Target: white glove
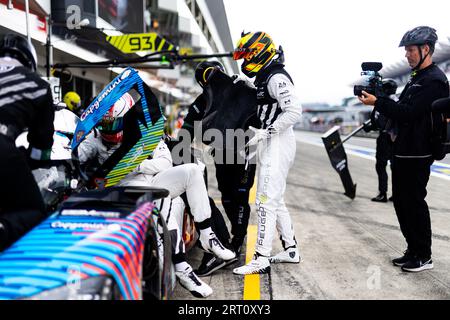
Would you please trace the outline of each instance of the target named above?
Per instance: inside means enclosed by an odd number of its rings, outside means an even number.
[[[254,137],[246,144],[246,147],[250,147],[256,145],[257,145],[262,141],[268,139],[270,136],[269,130],[265,129],[257,129],[251,126],[248,128],[254,133]]]
[[[256,89],[255,85],[249,80],[246,78],[242,77],[239,75],[236,74],[232,76],[233,82],[233,84],[237,84],[237,83],[242,81],[246,85],[251,88]]]
[[[267,128],[269,129],[258,129],[251,126],[248,128],[254,133],[254,137],[245,145],[244,149],[239,152],[240,156],[247,159],[248,160],[252,159],[256,154],[258,150],[251,150],[250,152],[250,147],[258,145],[263,141],[267,140],[268,139],[273,135],[277,133],[275,129],[272,127]],[[251,148],[254,149],[256,148]]]

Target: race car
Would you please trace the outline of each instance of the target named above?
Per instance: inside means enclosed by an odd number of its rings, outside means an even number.
[[[56,166],[44,169],[35,176],[42,187],[44,199],[50,198],[49,208],[59,205],[60,201],[72,194],[49,218],[27,234],[5,252],[0,254],[0,299],[138,299],[149,297],[168,299],[175,284],[171,260],[171,240],[164,222],[159,216],[159,210],[162,206],[162,198],[168,195],[167,190],[128,188],[116,188],[117,183],[150,155],[162,137],[164,121],[159,104],[151,89],[147,87],[134,69],[128,67],[103,90],[85,111],[70,132],[72,141],[65,134],[56,140],[52,151],[59,150]],[[100,121],[113,105],[131,92],[135,96],[134,103],[124,120],[124,142],[110,158],[89,176],[79,168],[77,148],[91,132],[95,131]],[[77,183],[72,183],[73,169],[80,178]],[[71,164],[70,171],[61,166],[61,161]],[[48,192],[55,197],[45,197]],[[96,190],[85,191],[91,188]]]
[[[109,188],[101,191],[91,191],[70,197],[57,212],[0,255],[0,299],[87,300],[131,300],[147,298],[168,299],[174,290],[176,280],[171,261],[171,243],[164,220],[159,215],[159,206],[163,204],[161,199],[168,196],[168,191],[163,189],[123,188]]]

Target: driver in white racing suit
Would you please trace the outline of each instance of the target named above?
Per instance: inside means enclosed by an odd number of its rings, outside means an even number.
[[[264,32],[243,34],[234,53],[234,60],[244,59],[241,69],[244,74],[250,78],[257,76],[254,85],[256,86],[258,106],[257,113],[260,120],[260,129],[250,128],[256,135],[248,142],[247,147],[258,146],[258,165],[259,169],[257,191],[258,234],[254,259],[248,264],[233,270],[234,273],[243,275],[248,274],[267,273],[270,269],[270,263],[300,263],[300,257],[290,215],[284,201],[287,175],[294,162],[296,151],[296,141],[292,126],[301,119],[302,109],[291,78],[284,68],[282,50],[277,51],[271,38]],[[277,228],[284,250],[275,256],[271,256],[273,238]],[[237,78],[235,82],[241,80]],[[278,58],[274,57],[278,54]]]
[[[195,275],[192,268],[186,261],[184,253],[184,246],[181,235],[182,223],[179,218],[181,208],[179,196],[186,192],[189,205],[200,234],[199,238],[202,249],[213,254],[226,261],[234,258],[235,254],[222,245],[211,228],[211,211],[206,188],[202,172],[199,166],[195,164],[189,164],[173,167],[171,153],[162,139],[153,152],[152,159],[143,161],[140,166],[121,181],[120,186],[156,187],[166,189],[170,192],[170,198],[173,202],[173,210],[162,210],[163,215],[167,222],[170,231],[175,231],[177,235],[173,252],[176,274],[182,286],[189,290],[195,297],[206,297],[212,294],[212,289]],[[130,94],[125,94],[111,109],[105,116],[100,124],[100,135],[93,132],[79,146],[79,159],[82,164],[92,159],[97,158],[100,164],[107,160],[120,146],[123,134],[123,115],[135,104]]]

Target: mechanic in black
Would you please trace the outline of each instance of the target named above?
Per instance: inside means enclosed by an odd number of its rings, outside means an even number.
[[[206,252],[196,273],[199,276],[206,276],[223,267],[237,261],[244,241],[247,234],[250,212],[249,197],[250,191],[253,185],[256,171],[256,164],[240,164],[237,160],[238,154],[233,155],[235,160],[233,164],[226,163],[220,164],[215,162],[216,176],[219,190],[221,193],[221,201],[232,227],[231,234],[232,234],[231,247],[237,253],[237,258],[227,263],[211,255]],[[197,98],[190,106],[182,128],[189,132],[191,139],[194,139],[195,123],[201,121],[204,116],[207,102],[204,94],[200,94]],[[210,72],[216,69],[224,72],[224,68],[218,61],[206,61],[199,64],[196,69],[196,81],[203,87],[205,86]],[[215,230],[226,230],[227,226],[223,223],[222,224],[213,226]],[[224,150],[223,159],[227,159],[226,152],[234,152]]]
[[[9,34],[0,36],[0,252],[6,248],[43,220],[45,216],[45,206],[41,194],[31,171],[33,167],[38,165],[49,159],[53,140],[54,129],[53,125],[54,115],[53,101],[50,87],[48,83],[40,78],[36,72],[37,64],[36,54],[33,45],[21,36]],[[28,128],[28,140],[30,145],[26,153],[16,148],[15,139]]]
[[[371,199],[371,201],[376,202],[380,202],[384,203],[388,202],[387,192],[388,190],[388,176],[386,168],[388,164],[388,162],[392,157],[392,153],[393,143],[390,134],[383,130],[379,130],[379,134],[376,140],[376,161],[375,168],[377,173],[378,179],[378,188],[379,192],[378,195]],[[372,126],[365,126],[364,129],[367,132],[377,130]]]
[[[402,267],[402,271],[417,272],[433,268],[432,254],[431,250],[432,238],[430,215],[427,203],[425,200],[430,173],[430,167],[434,161],[432,145],[431,105],[435,100],[449,96],[448,80],[445,75],[432,61],[435,44],[438,38],[435,29],[425,26],[420,26],[406,32],[400,43],[400,47],[405,47],[405,55],[412,70],[411,78],[405,87],[397,103],[388,98],[376,97],[365,92],[360,98],[361,103],[375,106],[375,110],[396,122],[398,133],[394,141],[392,172],[393,176],[393,195],[394,205],[402,233],[407,243],[407,249],[402,257],[393,260],[394,265]]]

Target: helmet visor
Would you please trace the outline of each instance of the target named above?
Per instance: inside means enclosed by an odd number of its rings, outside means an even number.
[[[123,130],[123,117],[117,118],[116,119],[107,117],[102,120],[99,124],[98,128],[101,132],[106,133],[115,133],[119,132]]]
[[[71,108],[72,106],[71,110],[74,111],[78,111],[76,110],[80,109],[81,105],[81,101],[79,102],[72,101],[71,104]]]
[[[254,53],[255,49],[243,48],[236,48],[234,51],[233,55],[233,59],[235,60],[246,59],[248,60],[249,59],[253,56],[253,51]]]

